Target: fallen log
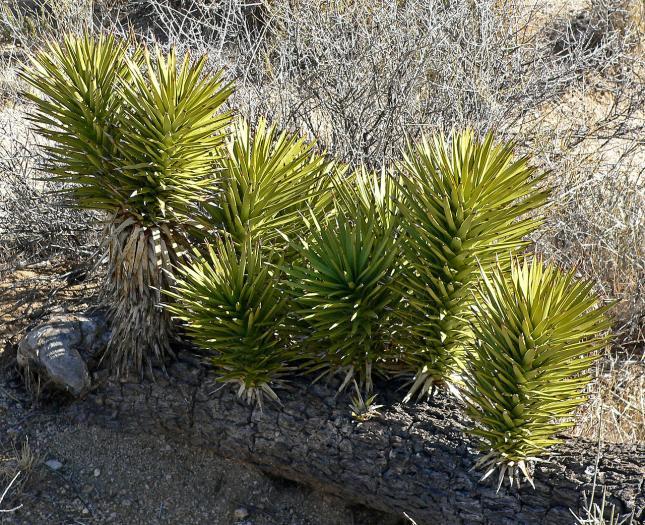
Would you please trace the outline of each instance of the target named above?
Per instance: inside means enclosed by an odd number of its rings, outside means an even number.
[[[607,488],[608,500],[620,514],[634,514],[634,523],[641,523],[645,517],[643,487],[645,449],[643,445],[602,445],[599,455],[597,443],[579,439],[569,439],[551,451],[547,462],[538,464],[535,474],[535,489],[525,484],[521,488],[503,486],[497,494],[495,481],[478,482],[482,474],[470,471],[477,457],[473,441],[463,432],[468,423],[455,400],[437,396],[428,403],[405,405],[395,402],[382,410],[381,415],[362,423],[352,418],[346,395],[334,399],[335,388],[320,384],[295,383],[289,390],[279,391],[283,406],[267,405],[262,412],[239,401],[233,389],[213,382],[211,373],[195,363],[178,362],[168,369],[168,376],[155,382],[125,382],[105,381],[83,400],[73,403],[68,410],[74,418],[134,433],[162,433],[170,438],[215,452],[223,456],[255,465],[266,472],[300,482],[382,511],[399,514],[406,513],[419,524],[570,524],[575,522],[570,510],[579,511],[583,503],[583,491],[591,493],[596,464],[598,485]],[[596,494],[600,498],[603,490],[597,487]]]

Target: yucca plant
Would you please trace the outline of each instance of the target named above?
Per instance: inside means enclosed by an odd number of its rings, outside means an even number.
[[[551,265],[544,266],[540,258],[511,260],[510,273],[500,266],[489,272],[483,272],[480,289],[472,309],[474,313],[472,355],[465,373],[463,390],[468,413],[477,425],[469,431],[480,439],[480,448],[485,454],[475,465],[486,470],[484,478],[499,470],[499,487],[507,474],[512,485],[515,478],[519,484],[521,474],[532,483],[530,465],[550,446],[559,442],[553,435],[572,425],[573,410],[587,399],[583,392],[591,379],[586,372],[597,357],[597,351],[607,344],[608,338],[604,333],[609,326],[605,313],[607,306],[597,308],[597,300],[591,292],[592,283],[576,280],[574,271],[564,272]]]
[[[255,242],[261,238],[263,246],[288,245],[288,241],[304,228],[303,211],[318,206],[317,201],[329,185],[326,175],[331,171],[331,163],[315,151],[315,144],[288,132],[279,132],[275,125],[270,125],[262,118],[253,131],[245,119],[239,119],[226,145],[226,153],[219,163],[221,168],[220,177],[212,189],[214,196],[203,206],[204,212],[200,217],[203,232],[224,231],[237,243],[242,244],[248,240]]]
[[[400,297],[396,282],[399,251],[396,216],[388,213],[391,183],[360,170],[348,181],[336,189],[337,197],[335,214],[320,221],[312,218],[313,229],[298,247],[300,260],[288,268],[289,285],[293,291],[296,313],[307,325],[305,345],[313,355],[314,368],[330,373],[343,372],[345,376],[341,390],[356,376],[367,393],[372,390],[372,370],[380,370],[382,364],[391,354],[388,329]]]
[[[112,36],[101,35],[97,37],[86,34],[80,37],[69,35],[64,37],[62,42],[51,42],[43,49],[30,58],[30,62],[20,74],[37,92],[26,92],[24,96],[34,103],[35,109],[29,116],[36,130],[47,139],[48,170],[56,181],[72,184],[65,189],[75,205],[112,211],[111,200],[116,199],[127,200],[127,189],[121,191],[114,163],[120,156],[118,150],[119,118],[123,105],[123,97],[119,96],[120,84],[132,82],[131,71],[128,62],[128,42],[119,40]],[[142,60],[140,49],[135,49],[129,59],[138,66]],[[110,194],[116,194],[110,199],[106,196]]]
[[[36,104],[31,118],[39,132],[48,139],[49,170],[54,180],[64,183],[71,205],[102,211],[105,215],[104,254],[109,262],[104,296],[111,315],[113,327],[107,354],[116,372],[123,373],[131,369],[141,371],[146,363],[161,362],[171,352],[170,341],[172,330],[168,315],[159,308],[159,290],[166,289],[172,280],[172,265],[180,260],[184,236],[183,225],[193,203],[203,199],[205,188],[211,184],[213,165],[223,139],[223,129],[230,119],[230,115],[219,111],[232,89],[223,85],[219,76],[203,77],[205,57],[193,62],[188,55],[179,64],[174,50],[165,55],[158,50],[152,54],[139,47],[128,53],[129,44],[110,36],[79,36],[66,36],[61,43],[50,43],[31,59],[31,68],[23,70],[22,77],[38,91],[26,95]]]
[[[524,215],[545,203],[547,193],[536,188],[540,179],[526,157],[514,159],[512,143],[495,144],[491,133],[479,142],[472,131],[452,134],[449,144],[439,135],[408,148],[399,169],[399,208],[405,233],[405,307],[399,310],[405,328],[401,332],[407,365],[416,375],[406,400],[416,394],[420,397],[432,391],[436,385],[449,385],[462,367],[464,358],[464,344],[470,336],[468,319],[473,287],[478,279],[480,265],[486,267],[496,260],[503,261],[512,252],[526,245],[524,238],[540,224],[540,219]]]
[[[278,400],[274,387],[281,384],[284,374],[290,370],[290,363],[297,356],[289,347],[284,326],[287,307],[278,261],[274,252],[267,252],[248,239],[240,246],[227,237],[227,241],[217,240],[215,247],[208,246],[206,257],[197,253],[193,262],[179,267],[174,288],[167,294],[176,301],[167,307],[171,313],[184,322],[187,333],[198,346],[211,352],[211,360],[220,375],[219,380],[239,386],[238,395],[250,403],[258,403],[261,407],[264,396]]]
[[[384,231],[392,227],[398,236],[399,218],[399,210],[397,204],[399,196],[398,188],[394,181],[391,171],[384,167],[378,173],[369,170],[364,166],[360,166],[346,179],[344,167],[336,171],[332,180],[332,188],[331,197],[337,201],[339,209],[350,211],[357,209],[374,215],[377,227]]]

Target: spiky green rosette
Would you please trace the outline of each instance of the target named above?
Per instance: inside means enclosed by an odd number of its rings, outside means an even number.
[[[320,223],[314,220],[315,228],[299,248],[300,264],[288,267],[289,285],[293,290],[297,313],[309,327],[305,343],[314,354],[317,367],[332,373],[343,372],[345,376],[341,390],[356,376],[367,392],[372,390],[372,371],[378,369],[389,353],[389,326],[401,294],[394,284],[400,252],[396,232],[395,216],[386,212],[390,196],[378,192],[390,188],[390,183],[381,183],[377,177],[372,178],[358,174],[346,185],[339,189],[336,214]]]
[[[405,270],[406,307],[400,310],[405,329],[402,342],[409,368],[416,371],[415,379],[406,401],[416,394],[420,397],[430,392],[434,385],[445,385],[462,368],[464,359],[464,343],[471,337],[468,320],[473,288],[479,277],[479,265],[486,267],[494,260],[508,258],[509,253],[525,246],[524,237],[539,225],[539,219],[521,217],[545,203],[546,193],[536,189],[535,169],[528,166],[528,158],[514,159],[511,144],[494,144],[490,134],[481,142],[475,139],[472,131],[451,135],[449,146],[440,135],[410,147],[399,167],[401,196],[398,203],[406,236],[405,251],[407,263]]]
[[[484,478],[499,470],[499,487],[506,476],[519,483],[521,472],[531,482],[530,463],[544,452],[546,448],[558,442],[553,435],[574,424],[571,419],[577,406],[587,400],[583,392],[590,380],[586,372],[597,357],[596,352],[607,344],[608,338],[602,334],[610,326],[604,314],[607,307],[596,308],[597,300],[591,292],[592,283],[575,281],[574,272],[563,272],[551,265],[544,266],[541,259],[512,260],[510,274],[499,267],[483,277],[479,297],[472,309],[475,316],[473,354],[465,373],[463,390],[468,412],[477,425],[468,432],[480,438],[480,447],[485,455],[475,464],[486,471]]]
[[[38,92],[24,94],[36,107],[28,116],[36,130],[49,141],[44,147],[48,155],[47,171],[52,175],[51,180],[71,185],[65,187],[65,193],[73,199],[70,204],[91,209],[105,209],[112,212],[120,208],[113,202],[127,200],[127,190],[121,190],[122,177],[115,169],[115,163],[119,156],[118,146],[120,130],[119,122],[125,101],[119,94],[120,85],[132,81],[128,60],[128,44],[111,36],[101,35],[97,38],[86,34],[80,37],[66,36],[61,43],[51,42],[31,58],[29,68],[21,71],[21,77]],[[131,60],[139,65],[142,59],[140,52],[135,52]]]
[[[124,374],[131,370],[142,371],[145,364],[162,363],[171,350],[172,326],[168,316],[159,306],[159,290],[166,288],[172,280],[172,266],[179,260],[184,242],[184,222],[194,203],[202,199],[205,189],[210,183],[213,163],[223,139],[222,130],[230,119],[229,114],[217,112],[231,92],[217,77],[203,78],[204,58],[193,63],[188,56],[179,65],[173,50],[166,57],[158,51],[152,56],[140,48],[128,54],[128,44],[109,36],[67,36],[61,44],[52,43],[32,58],[32,69],[21,74],[40,93],[26,95],[36,104],[31,119],[40,133],[50,140],[48,170],[56,181],[66,183],[65,190],[73,205],[106,212],[103,252],[109,264],[103,294],[112,320],[112,334],[106,355],[117,373]]]
[[[280,334],[287,309],[281,281],[281,274],[274,264],[275,258],[248,241],[240,247],[229,239],[224,242],[218,239],[215,248],[208,246],[206,256],[197,255],[194,261],[179,268],[174,288],[168,295],[175,299],[175,303],[168,306],[170,312],[185,323],[186,332],[198,346],[213,353],[211,360],[219,374],[218,380],[239,386],[238,395],[248,402],[261,404],[264,396],[278,400],[273,388],[288,370],[294,355]]]
[[[316,206],[315,202],[326,189],[327,181],[325,177],[332,166],[325,158],[315,152],[315,143],[285,132],[278,132],[275,125],[270,126],[262,118],[253,131],[244,119],[239,119],[227,143],[226,153],[219,163],[219,178],[213,189],[214,198],[204,206],[204,212],[199,219],[205,232],[224,231],[238,243],[243,243],[248,239],[254,241],[261,239],[263,246],[280,244],[285,247],[292,238],[305,227],[302,217],[303,211]]]

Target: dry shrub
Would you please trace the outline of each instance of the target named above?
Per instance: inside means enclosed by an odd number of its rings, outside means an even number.
[[[594,371],[595,379],[590,388],[590,401],[577,412],[577,425],[570,433],[575,436],[594,438],[598,436],[599,428],[603,429],[601,435],[603,441],[619,443],[632,443],[645,442],[645,364],[640,356],[612,356],[609,352],[605,358],[598,361]]]
[[[41,180],[42,175],[39,170],[42,155],[35,135],[28,129],[21,111],[6,108],[0,117],[0,201],[0,266],[11,266],[22,265],[45,259],[54,254],[66,256],[78,262],[93,252],[98,240],[94,220],[96,216],[87,212],[67,207],[55,190],[60,190],[60,185]]]
[[[95,13],[98,14],[98,8],[102,3],[101,1],[87,0],[41,0],[37,1],[23,0],[9,0],[0,9],[0,32],[3,41],[18,45],[23,49],[31,49],[51,37],[67,31],[78,32],[84,27],[93,25]]]
[[[584,170],[584,164],[573,165],[555,181],[556,193],[547,215],[547,221],[537,241],[537,250],[556,260],[564,267],[576,267],[581,276],[592,277],[597,284],[597,290],[604,299],[617,301],[612,310],[615,321],[614,330],[620,343],[625,347],[636,349],[645,342],[645,196],[643,192],[643,174],[622,171],[613,166],[609,169],[596,168],[595,172]]]
[[[556,98],[574,82],[581,73],[594,65],[596,56],[602,54],[608,62],[618,63],[620,53],[607,51],[617,45],[613,38],[604,40],[593,53],[577,52],[563,59],[554,55],[550,39],[538,32],[528,33],[529,14],[515,1],[454,2],[411,0],[404,2],[381,0],[376,2],[301,0],[297,2],[276,2],[269,7],[264,44],[255,54],[240,54],[235,66],[243,81],[238,98],[244,111],[251,114],[268,113],[285,124],[302,129],[319,138],[335,153],[347,160],[378,164],[398,158],[405,137],[434,129],[471,126],[480,131],[495,129],[504,134],[533,127],[534,111]]]
[[[22,506],[19,502],[20,497],[24,491],[28,489],[30,484],[35,481],[36,467],[42,458],[39,454],[30,444],[27,439],[19,446],[14,444],[13,448],[4,453],[0,450],[0,517],[4,514],[9,514],[17,510]]]

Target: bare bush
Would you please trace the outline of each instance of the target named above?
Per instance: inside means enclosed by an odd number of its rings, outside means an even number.
[[[95,4],[94,0],[44,0],[40,1],[10,0],[0,9],[0,23],[2,38],[5,42],[9,42],[23,49],[31,49],[48,38],[64,32],[78,32],[86,26],[92,27],[94,22]]]
[[[622,343],[631,347],[642,345],[645,340],[644,324],[645,317],[645,198],[643,187],[645,174],[640,167],[625,171],[625,166],[619,163],[608,166],[588,165],[575,156],[562,165],[566,168],[554,182],[556,189],[547,217],[547,221],[537,241],[536,249],[565,266],[577,268],[581,276],[593,278],[602,297],[608,300],[618,300],[612,311],[617,322],[614,328]],[[573,159],[579,160],[578,164],[573,165]]]
[[[406,136],[433,129],[471,126],[481,131],[495,129],[525,142],[541,129],[544,108],[572,89],[590,70],[611,77],[603,88],[624,96],[630,83],[624,70],[631,69],[634,59],[629,53],[640,37],[624,11],[614,6],[620,0],[596,0],[584,16],[593,35],[593,47],[584,37],[567,40],[567,53],[557,53],[557,42],[573,31],[578,19],[562,12],[550,13],[543,1],[494,0],[479,2],[445,2],[438,0],[378,0],[374,2],[339,0],[300,0],[289,2],[267,2],[260,0],[228,0],[220,3],[207,0],[146,0],[135,4],[146,6],[151,26],[169,42],[207,54],[216,66],[226,65],[238,86],[236,104],[251,119],[262,114],[318,137],[326,147],[347,161],[365,161],[374,165],[396,159]]]
[[[92,221],[96,218],[86,211],[68,208],[56,192],[60,187],[54,183],[43,181],[39,170],[42,154],[35,136],[28,130],[19,110],[5,110],[0,123],[0,134],[3,138],[0,142],[0,263],[27,263],[43,259],[54,254],[78,257],[91,254],[97,242],[96,227]]]
[[[577,425],[570,433],[575,436],[593,437],[601,424],[603,432],[603,440],[607,442],[624,443],[636,443],[645,441],[645,364],[637,353],[626,356],[615,356],[608,353],[605,358],[597,361],[594,372],[594,380],[591,386],[589,401],[577,413]]]

